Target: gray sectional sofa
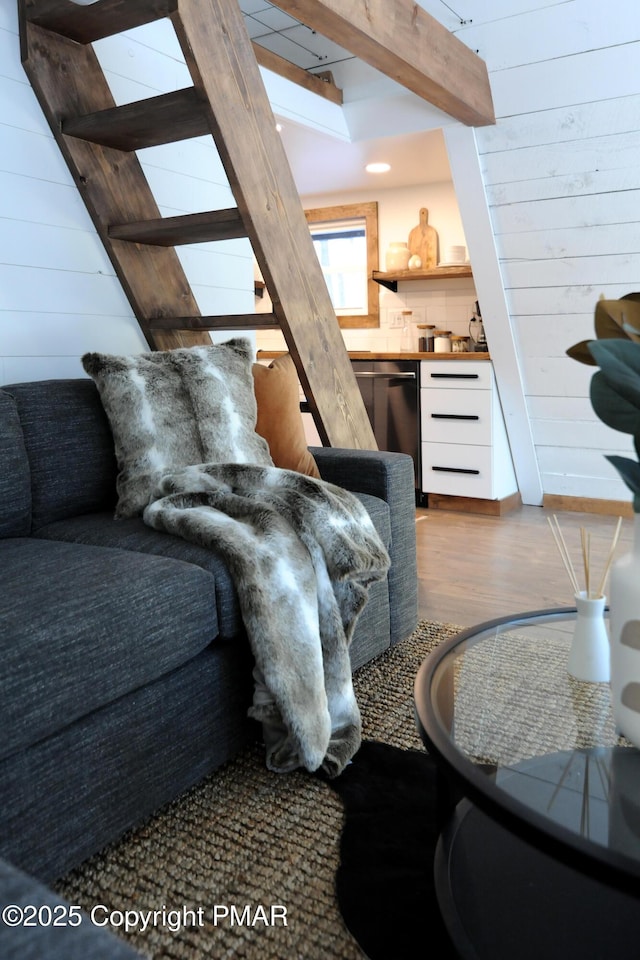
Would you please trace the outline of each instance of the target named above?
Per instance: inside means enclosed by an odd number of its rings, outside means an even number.
[[[246,717],[252,694],[252,660],[229,571],[217,553],[149,528],[139,518],[114,520],[116,468],[112,436],[94,382],[82,379],[17,384],[0,388],[0,866],[0,905],[57,902],[47,885],[140,822],[229,759],[260,730]],[[387,579],[373,585],[350,648],[354,670],[412,632],[417,620],[413,468],[412,459],[398,453],[313,449],[322,477],[359,494],[390,552],[392,563]],[[128,947],[84,922],[81,929],[28,929],[0,922],[1,957],[133,957]]]

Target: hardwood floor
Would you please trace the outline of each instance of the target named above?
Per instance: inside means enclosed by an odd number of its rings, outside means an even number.
[[[468,626],[511,614],[551,607],[573,605],[573,590],[546,518],[557,517],[580,583],[584,586],[580,528],[584,527],[591,536],[591,560],[592,578],[599,582],[617,524],[617,517],[561,511],[549,511],[541,507],[524,506],[504,517],[490,517],[439,510],[417,509],[416,514],[420,618]],[[615,556],[625,553],[632,539],[633,519],[624,519]]]

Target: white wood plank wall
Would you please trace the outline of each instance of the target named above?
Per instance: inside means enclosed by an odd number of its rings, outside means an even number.
[[[481,165],[545,494],[629,500],[629,493],[603,455],[631,450],[629,438],[603,427],[591,410],[587,392],[592,371],[566,358],[568,346],[592,335],[594,306],[601,293],[612,299],[640,289],[640,8],[636,0],[490,0],[420,1],[422,5],[480,55],[488,64],[498,124],[476,130]],[[87,349],[130,353],[146,346],[19,64],[16,0],[0,1],[0,382],[82,374],[79,358]],[[170,214],[232,204],[213,143],[204,138],[140,154],[163,213]],[[169,24],[158,24],[97,45],[118,103],[184,85],[186,71]],[[253,310],[251,253],[247,242],[235,240],[223,248],[198,244],[180,252],[203,313]]]
[[[47,125],[20,62],[16,0],[0,1],[0,383],[84,375],[80,362],[81,354],[91,350],[131,354],[148,348]],[[163,216],[235,205],[212,138],[201,138],[142,151],[139,155]],[[117,103],[123,103],[188,85],[190,80],[174,34],[168,20],[95,44]],[[248,241],[236,240],[218,244],[199,244],[181,248],[179,254],[202,313],[248,312],[254,309],[252,255]]]
[[[466,0],[451,4],[460,18],[445,12],[439,0],[425,0],[421,3],[488,63],[498,123],[476,131],[486,192],[519,356],[544,493],[570,496],[628,500],[631,495],[603,454],[633,450],[629,437],[604,427],[593,413],[587,394],[593,370],[566,358],[566,348],[593,335],[593,316],[597,297],[617,298],[640,287],[640,6],[633,0],[604,4],[599,0],[490,0],[482,4]]]

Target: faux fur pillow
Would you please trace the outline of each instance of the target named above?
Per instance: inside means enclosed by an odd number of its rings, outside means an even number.
[[[119,470],[117,517],[130,517],[141,513],[152,495],[161,476],[173,469],[199,463],[249,463],[272,465],[267,444],[255,431],[256,405],[251,368],[254,353],[248,340],[234,339],[222,344],[158,352],[128,357],[89,353],[82,357],[83,367],[96,383],[112,429]]]
[[[293,470],[319,479],[320,475],[316,462],[308,449],[300,407],[299,386],[297,372],[292,358],[288,353],[272,362],[268,367],[258,363],[254,364],[253,371],[257,409],[256,432],[267,441],[274,464],[278,467]]]

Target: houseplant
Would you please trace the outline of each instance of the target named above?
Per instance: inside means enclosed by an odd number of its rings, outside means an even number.
[[[566,352],[574,359],[600,367],[591,380],[590,397],[594,411],[603,422],[614,429],[632,435],[636,454],[640,460],[640,294],[632,294],[618,301],[598,301],[595,315],[596,339],[577,344]],[[614,718],[618,727],[636,746],[640,745],[640,462],[628,457],[610,455],[606,458],[611,462],[633,494],[634,524],[634,538],[632,550],[613,564],[610,577],[611,701]]]

